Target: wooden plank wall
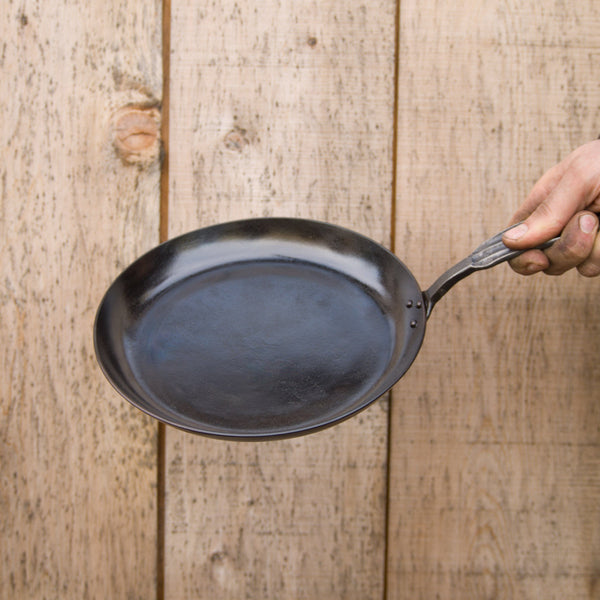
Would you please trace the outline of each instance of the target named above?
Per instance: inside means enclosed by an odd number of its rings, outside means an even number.
[[[368,4],[344,0],[320,1],[268,0],[258,3],[227,0],[216,3],[172,3],[170,200],[168,205],[171,235],[199,226],[250,216],[297,216],[315,218],[352,227],[386,244],[390,240],[393,161],[395,1],[378,0]],[[168,430],[166,444],[165,597],[170,598],[382,598],[385,555],[387,404],[383,400],[358,418],[329,431],[290,441],[243,444],[208,440]]]
[[[91,332],[95,309],[106,286],[129,261],[158,242],[160,211],[160,112],[164,85],[168,91],[168,173],[163,173],[162,224],[170,236],[211,223],[251,216],[303,216],[346,225],[394,248],[424,286],[503,225],[538,176],[573,148],[600,133],[600,7],[594,2],[473,1],[464,6],[444,0],[330,0],[121,2],[27,2],[7,4],[0,20],[0,340],[0,598],[12,598],[403,599],[600,599],[600,438],[598,282],[576,277],[522,279],[503,266],[464,280],[434,309],[421,355],[391,395],[348,423],[308,437],[279,442],[235,444],[204,439],[165,428],[163,450],[157,443],[157,426],[114,394],[94,363]],[[162,78],[161,26],[170,33],[168,82]]]
[[[600,598],[600,374],[593,364],[600,353],[599,281],[581,280],[573,272],[556,281],[543,276],[518,278],[507,268],[498,267],[461,282],[432,312],[424,346],[413,368],[392,392],[389,548],[389,599],[473,598],[550,599]],[[538,176],[576,146],[598,136],[600,129],[600,47],[596,31],[600,23],[600,6],[596,3],[470,1],[464,8],[448,1],[401,1],[396,228],[396,254],[408,256],[418,280],[427,286],[448,266],[502,228]]]
[[[161,3],[129,3],[125,1],[79,2],[69,1],[3,3],[0,28],[0,306],[0,597],[8,599],[45,598],[151,598],[155,597],[156,533],[156,425],[114,394],[97,368],[92,341],[92,328],[96,307],[105,288],[124,266],[158,241],[159,171],[159,144],[152,132],[162,91],[161,58]],[[148,136],[140,135],[139,124],[146,124]]]

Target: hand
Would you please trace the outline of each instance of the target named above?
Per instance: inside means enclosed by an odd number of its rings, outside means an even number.
[[[545,173],[533,187],[528,197],[513,216],[511,223],[524,222],[503,234],[503,241],[509,248],[520,249],[531,248],[560,234],[560,239],[545,251],[531,250],[510,261],[510,265],[518,274],[529,275],[542,271],[550,275],[559,275],[574,267],[584,276],[593,277],[600,275],[600,242],[598,217],[595,213],[600,211],[600,139],[578,147],[568,157]]]

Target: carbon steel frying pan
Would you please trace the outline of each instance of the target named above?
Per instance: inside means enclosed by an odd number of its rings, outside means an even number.
[[[370,405],[400,379],[418,354],[425,332],[426,322],[436,302],[457,282],[476,270],[489,268],[521,253],[506,248],[497,234],[444,274],[424,293],[407,267],[395,255],[368,238],[338,226],[302,219],[268,218],[231,222],[201,229],[163,243],[135,261],[112,284],[99,305],[94,330],[95,351],[102,370],[117,391],[138,408],[165,423],[192,432],[229,439],[266,439],[288,437],[312,432],[342,421]]]

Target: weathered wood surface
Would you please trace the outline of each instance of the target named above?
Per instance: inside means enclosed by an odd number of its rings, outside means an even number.
[[[112,392],[95,363],[91,331],[95,309],[106,286],[125,264],[158,241],[158,141],[151,131],[156,130],[157,111],[118,112],[127,104],[158,105],[162,87],[161,70],[160,3],[96,2],[3,2],[0,30],[0,318],[0,599],[154,598],[155,592],[156,532],[156,426]]]
[[[406,377],[394,388],[390,416],[386,400],[339,427],[297,440],[241,445],[203,439],[166,428],[165,512],[161,519],[156,500],[158,462],[156,426],[112,392],[94,362],[91,333],[94,313],[104,289],[124,265],[158,241],[162,5],[109,0],[102,2],[6,3],[0,22],[0,422],[0,598],[227,598],[548,599],[600,598],[600,425],[598,356],[600,352],[599,281],[518,277],[502,266],[462,281],[434,310],[422,352]],[[251,216],[304,216],[346,225],[395,248],[424,286],[503,225],[538,175],[579,144],[600,133],[600,7],[595,3],[473,1],[464,6],[440,0],[222,2],[186,1],[172,5],[168,211],[170,235],[217,222]],[[163,548],[165,562],[157,573],[157,550]]]
[[[423,349],[411,371],[392,392],[388,587],[390,600],[445,598],[477,599],[600,598],[600,374],[596,366],[600,352],[599,281],[581,280],[574,273],[555,281],[540,275],[528,280],[516,276],[506,267],[499,267],[461,282],[433,311]],[[600,22],[600,7],[597,3],[471,2],[462,9],[450,1],[401,2],[396,253],[407,256],[423,286],[502,227],[538,176],[576,146],[600,134],[600,46],[597,33]]]
[[[393,159],[392,150],[394,90],[395,1],[379,0],[373,2],[268,0],[260,3],[225,1],[216,3],[177,2],[172,5],[169,222],[171,236],[198,226],[252,216],[303,216],[346,225],[388,244],[390,239]],[[384,577],[387,434],[387,404],[383,400],[359,417],[325,432],[290,441],[244,444],[207,440],[167,429],[166,452],[165,598],[259,598],[263,599],[382,598]]]

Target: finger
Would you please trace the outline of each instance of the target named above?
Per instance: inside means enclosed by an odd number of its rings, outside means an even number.
[[[595,277],[600,275],[600,235],[596,234],[595,241],[591,252],[587,259],[580,264],[577,268],[581,275],[588,277]]]
[[[551,265],[547,257],[543,251],[534,249],[525,252],[509,262],[510,267],[517,273],[521,275],[531,275],[545,270]]]
[[[510,224],[515,224],[523,221],[532,214],[535,210],[548,196],[556,186],[562,177],[570,161],[566,159],[548,170],[535,184],[524,202],[514,214],[511,219]]]
[[[571,169],[563,175],[554,189],[523,223],[508,231],[504,234],[503,239],[509,247],[518,248],[533,247],[558,235],[564,228],[569,220],[582,207],[582,200],[585,196],[584,181]]]
[[[596,215],[588,211],[584,211],[577,214],[567,223],[559,240],[545,252],[550,264],[545,273],[549,275],[560,275],[572,268],[577,267],[587,260],[593,250],[598,229],[598,219]]]
[[[596,140],[580,147],[560,163],[546,173],[538,182],[522,206],[515,215],[516,219],[524,220],[524,222],[506,233],[503,238],[506,245],[512,248],[525,248],[537,245],[559,234],[570,219],[576,212],[585,208],[595,211],[600,209],[600,141]]]

